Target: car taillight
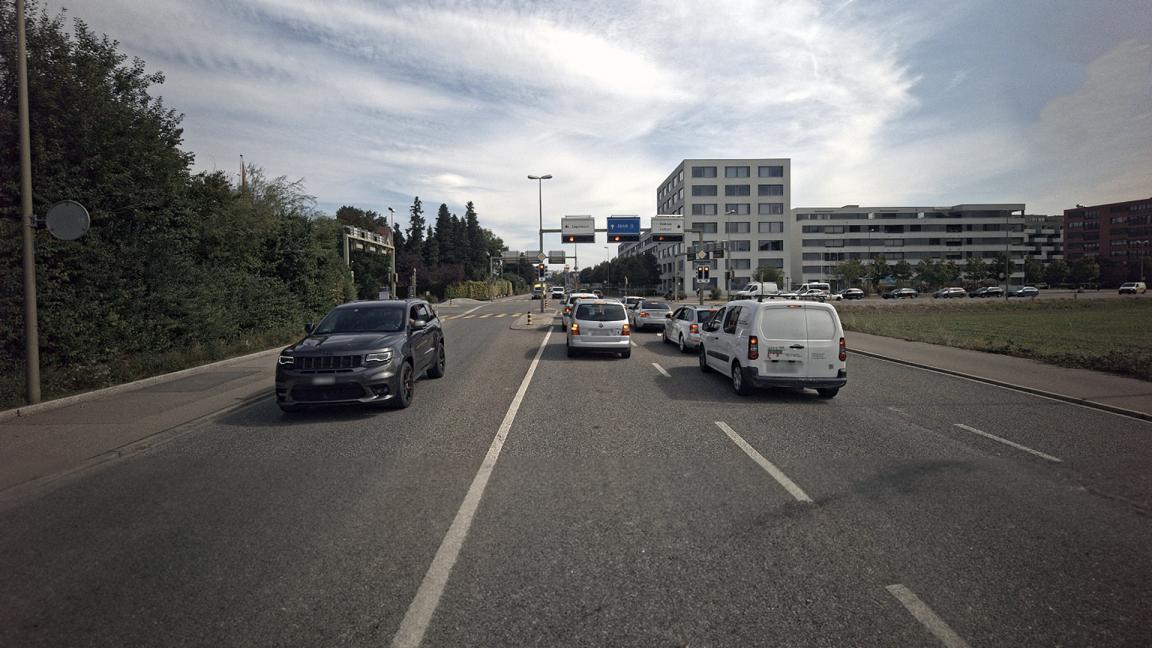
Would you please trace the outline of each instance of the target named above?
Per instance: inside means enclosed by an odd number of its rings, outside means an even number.
[[[839,361],[846,361],[846,347],[845,338],[841,337],[839,340]]]
[[[690,324],[689,330],[691,334],[698,334],[699,332],[699,325],[695,323],[691,323],[693,324]]]
[[[624,336],[630,336],[630,325],[626,323],[625,322],[622,326],[621,335]]]
[[[640,317],[649,317],[649,313],[645,311],[641,311],[639,314]]]
[[[570,307],[565,307],[564,312],[565,315],[571,314],[572,310]]]
[[[573,322],[571,326],[571,331],[572,335],[579,335],[580,333],[580,328],[578,323]]]
[[[748,346],[748,360],[758,360],[758,338],[755,336],[750,336]]]

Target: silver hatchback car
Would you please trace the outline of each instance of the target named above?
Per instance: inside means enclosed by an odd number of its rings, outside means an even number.
[[[617,353],[622,358],[629,358],[631,354],[631,329],[624,306],[617,301],[594,300],[583,300],[575,302],[571,316],[571,324],[566,327],[566,340],[568,357],[573,357],[582,351]]]

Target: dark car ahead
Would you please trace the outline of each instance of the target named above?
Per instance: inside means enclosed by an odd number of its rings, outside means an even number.
[[[339,404],[380,403],[403,409],[410,404],[416,380],[423,376],[438,378],[444,375],[446,360],[443,335],[439,319],[429,303],[421,300],[354,301],[334,308],[314,328],[310,323],[306,328],[306,337],[282,351],[277,361],[275,394],[278,405],[284,412],[294,412],[306,406]]]
[[[991,287],[986,287],[980,288],[969,294],[969,296],[973,298],[996,298],[1005,296],[1003,288],[993,286]]]
[[[1016,298],[1034,298],[1038,296],[1039,292],[1038,288],[1030,286],[1026,286],[1010,290],[1007,297]]]
[[[887,299],[899,299],[918,298],[919,292],[911,288],[898,288],[882,294],[882,298]]]

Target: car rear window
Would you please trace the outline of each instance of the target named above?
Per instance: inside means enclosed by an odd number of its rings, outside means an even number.
[[[801,308],[769,308],[764,310],[761,322],[761,333],[765,339],[792,340],[808,340],[805,310]]]
[[[705,310],[697,310],[697,321],[700,323],[706,323],[714,316],[717,311],[713,310],[709,311]]]
[[[667,304],[658,302],[650,302],[646,301],[641,304],[641,309],[654,310],[671,310]]]
[[[627,319],[624,308],[620,303],[606,303],[604,304],[579,304],[575,313],[575,319],[587,321],[621,321]]]
[[[806,314],[807,326],[807,334],[809,340],[831,340],[836,339],[836,328],[835,321],[831,312],[821,309],[803,309]]]

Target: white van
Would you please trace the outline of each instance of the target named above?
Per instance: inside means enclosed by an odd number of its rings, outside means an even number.
[[[753,387],[795,387],[816,389],[822,398],[833,398],[847,382],[845,338],[841,322],[833,305],[816,302],[761,302],[749,300],[740,300],[727,303],[705,326],[701,334],[700,367],[703,372],[719,371],[731,377],[735,391],[742,395],[749,394]]]
[[[766,297],[773,298],[780,293],[779,285],[774,282],[750,282],[742,290],[733,293],[732,297],[734,300],[739,299],[751,299],[759,297]]]

